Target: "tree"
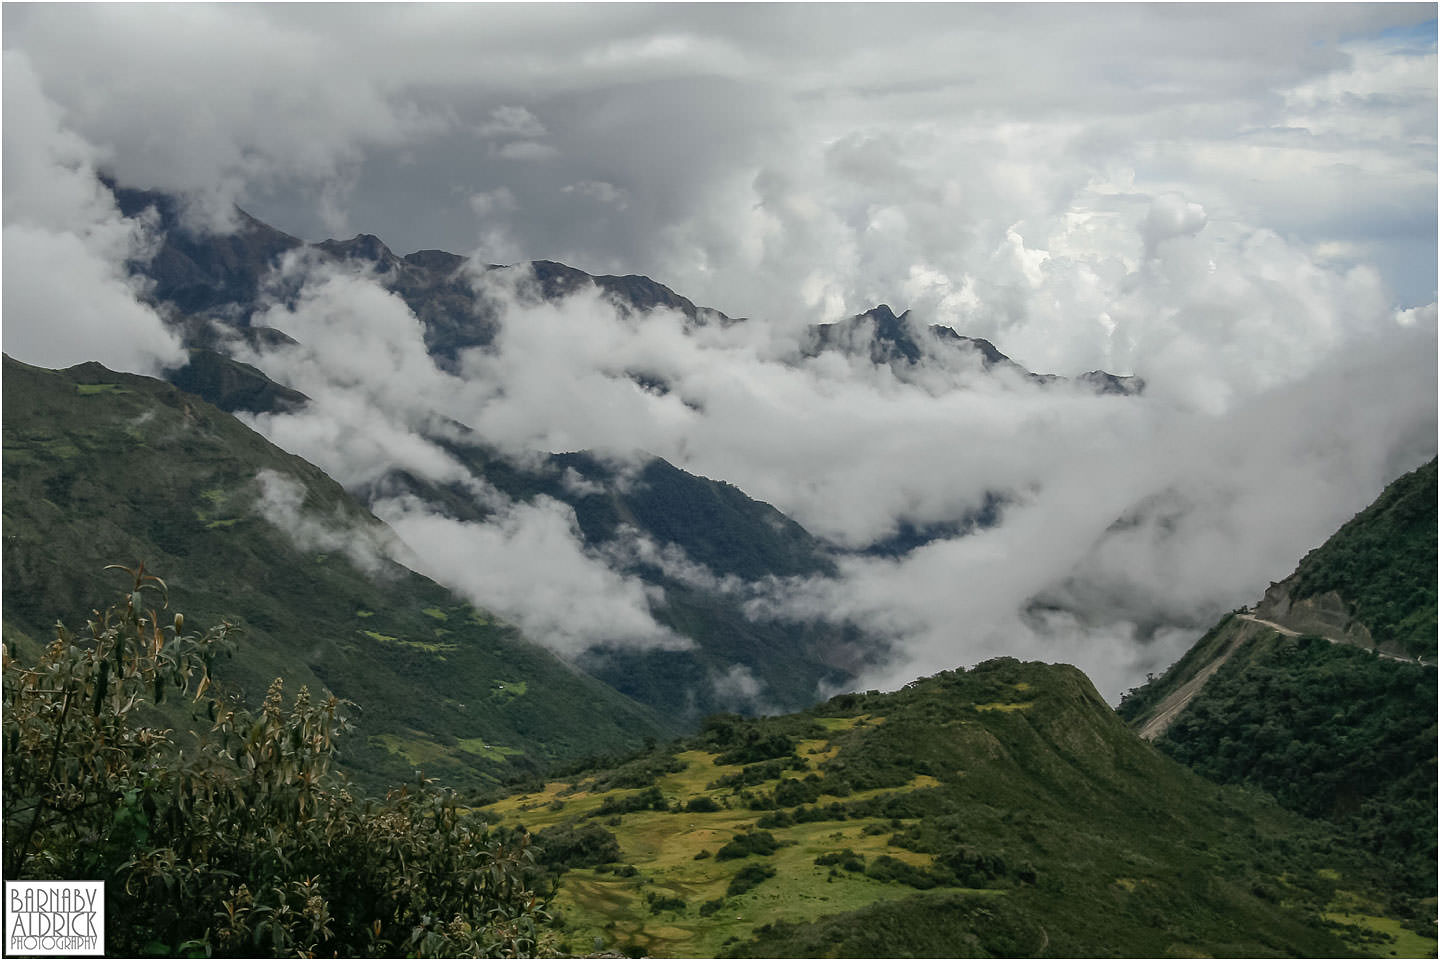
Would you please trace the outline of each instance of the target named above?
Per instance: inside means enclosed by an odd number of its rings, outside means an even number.
[[[330,694],[316,700],[303,688],[287,703],[281,679],[272,683],[257,716],[219,688],[209,670],[215,656],[233,647],[236,631],[226,623],[202,634],[186,633],[179,613],[165,621],[167,586],[140,566],[128,570],[130,589],[120,602],[92,616],[78,635],[57,624],[55,639],[29,667],[4,650],[4,877],[14,879],[90,879],[107,881],[107,950],[113,954],[494,956],[532,953],[540,947],[543,904],[526,885],[524,869],[532,859],[526,835],[507,842],[458,808],[455,797],[421,778],[391,791],[384,801],[357,801],[331,765],[349,705]],[[202,733],[179,738],[163,724],[179,719],[199,720]]]

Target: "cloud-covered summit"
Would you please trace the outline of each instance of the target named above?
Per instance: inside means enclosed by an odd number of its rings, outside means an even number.
[[[158,371],[183,360],[178,337],[135,280],[158,246],[152,218],[123,215],[96,175],[183,194],[186,224],[200,234],[242,226],[233,203],[300,239],[367,235],[449,269],[444,294],[459,313],[486,299],[493,328],[438,359],[425,339],[444,311],[421,317],[381,275],[298,255],[277,273],[260,317],[295,340],[248,344],[246,357],[312,400],[304,412],[255,421],[274,439],[360,486],[396,467],[461,485],[466,475],[424,432],[449,417],[508,451],[645,450],[773,504],[846,553],[837,580],[798,578],[752,598],[757,613],[853,622],[898,638],[904,650],[887,680],[1001,651],[1078,661],[1112,694],[1184,646],[1184,631],[1280,575],[1397,474],[1433,454],[1435,429],[1436,23],[1430,5],[884,6],[625,5],[17,5],[4,19],[4,349],[25,361]],[[1058,390],[956,367],[897,368],[858,351],[809,351],[813,325],[843,322],[880,304],[993,346],[1026,370],[1074,377],[1096,369],[1145,379],[1142,397]],[[500,510],[494,528],[470,531],[477,548],[573,550],[565,565],[633,636],[667,642],[640,619],[650,601],[603,555],[578,551],[563,510]],[[598,275],[653,277],[676,296],[750,321],[696,325],[678,302],[626,313],[596,288],[536,302],[490,264],[566,263]],[[914,528],[955,532],[980,511],[999,523],[888,558],[855,553]]]

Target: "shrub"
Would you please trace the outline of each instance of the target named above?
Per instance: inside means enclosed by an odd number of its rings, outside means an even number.
[[[726,892],[727,897],[734,897],[749,891],[767,879],[776,875],[776,870],[769,866],[758,864],[751,864],[744,867],[731,879]]]
[[[725,860],[742,858],[754,855],[771,855],[777,850],[780,844],[769,831],[758,831],[739,835],[718,850],[715,855],[716,860]]]
[[[598,825],[590,823],[577,827],[557,826],[544,829],[535,834],[533,839],[535,859],[540,865],[561,871],[575,867],[595,867],[601,864],[618,861],[622,855],[616,836]]]
[[[666,911],[684,911],[687,905],[685,899],[675,896],[663,896],[650,891],[645,899],[649,906],[652,914],[659,914]]]
[[[827,853],[819,856],[814,860],[814,864],[820,866],[839,865],[849,872],[864,872],[866,869],[864,857],[855,853],[849,848],[845,848],[840,851]]]
[[[532,856],[523,836],[512,846],[458,811],[454,794],[439,794],[421,780],[392,791],[383,802],[357,802],[328,767],[345,726],[344,704],[332,695],[314,702],[303,687],[287,707],[281,681],[273,682],[257,717],[218,691],[210,673],[211,659],[233,641],[228,624],[201,635],[185,633],[180,614],[163,624],[159,610],[146,606],[151,594],[165,607],[166,584],[140,567],[127,571],[133,584],[119,603],[93,615],[79,634],[57,625],[55,639],[31,666],[4,655],[5,875],[12,879],[90,879],[107,881],[107,950],[113,954],[318,955],[481,955],[535,952],[543,913],[522,875]],[[155,710],[169,693],[210,723],[189,757],[181,756]]]
[[[606,797],[598,809],[588,814],[587,817],[617,816],[622,814],[646,810],[668,811],[668,805],[658,786],[652,786],[646,790],[627,795]]]
[[[748,764],[778,758],[784,758],[794,754],[795,742],[790,738],[782,734],[760,735],[753,728],[747,732],[749,736],[746,741],[717,756],[714,764],[721,765]]]

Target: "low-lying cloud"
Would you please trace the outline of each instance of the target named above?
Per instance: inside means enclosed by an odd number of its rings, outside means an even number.
[[[593,647],[682,650],[694,644],[655,622],[650,608],[664,599],[659,590],[613,570],[583,545],[571,507],[545,497],[509,505],[484,522],[464,522],[443,516],[413,497],[384,499],[372,505],[376,514],[393,528],[417,558],[416,570],[451,588],[481,608],[492,610],[519,625],[529,639],[571,658]]]
[[[253,418],[254,425],[355,485],[401,468],[441,482],[465,482],[498,514],[484,524],[456,522],[412,500],[381,501],[375,508],[424,559],[422,570],[517,621],[541,641],[573,655],[593,644],[667,647],[679,642],[648,614],[663,597],[620,571],[646,564],[678,582],[748,598],[753,616],[850,622],[896,641],[897,658],[864,682],[886,685],[998,653],[1077,662],[1111,698],[1177,656],[1220,612],[1251,601],[1395,477],[1435,453],[1435,325],[1432,311],[1388,314],[1358,279],[1310,265],[1266,303],[1195,321],[1189,382],[1178,389],[1168,367],[1142,396],[1098,395],[1075,383],[1042,385],[937,349],[921,362],[939,367],[902,378],[864,353],[829,351],[807,358],[787,331],[758,323],[695,328],[672,312],[628,313],[591,290],[554,302],[535,302],[523,271],[470,268],[478,296],[500,313],[495,343],[460,355],[457,374],[440,368],[424,352],[421,326],[405,306],[357,270],[315,262],[298,300],[261,316],[303,342],[246,357],[316,399],[306,412]],[[422,433],[440,430],[439,412],[513,453],[591,449],[656,454],[696,473],[725,479],[777,506],[838,547],[858,550],[909,525],[954,523],[1001,496],[998,526],[927,545],[899,559],[841,558],[839,578],[749,584],[717,577],[678,550],[629,532],[603,548],[583,545],[568,509],[554,501],[508,504]],[[1206,232],[1185,233],[1188,208],[1171,207],[1175,223],[1139,276]],[[1237,261],[1274,240],[1250,238],[1236,247],[1213,241],[1207,253]],[[1242,293],[1270,268],[1261,257],[1228,283]],[[1214,291],[1207,279],[1173,313],[1200,312]],[[1314,327],[1282,313],[1313,298]]]
[[[301,551],[342,554],[356,567],[372,577],[382,574],[389,556],[398,555],[396,559],[413,564],[412,560],[381,526],[368,528],[338,512],[328,518],[305,508],[306,489],[302,482],[269,468],[259,471],[255,479],[260,493],[252,509],[265,520],[288,537]]]
[[[44,95],[25,54],[7,51],[4,60],[4,148],[6,188],[3,219],[5,351],[20,360],[57,368],[99,358],[113,368],[151,375],[185,361],[179,340],[154,311],[136,300],[139,292],[127,269],[127,261],[146,261],[153,252],[153,239],[146,223],[122,217],[111,194],[95,177],[101,154],[63,125],[60,108]]]
[[[287,331],[299,344],[236,354],[314,399],[303,412],[247,418],[263,434],[371,497],[398,471],[466,493],[489,519],[461,522],[400,496],[375,501],[427,571],[567,654],[594,644],[664,648],[683,643],[650,615],[660,598],[627,570],[638,564],[750,599],[756,615],[856,622],[895,639],[897,658],[868,682],[887,684],[998,652],[1075,661],[1111,696],[1174,657],[1217,612],[1251,600],[1395,477],[1435,453],[1435,38],[1426,8],[1378,5],[1135,8],[1074,13],[934,5],[817,19],[776,7],[743,16],[702,5],[555,11],[522,5],[403,7],[23,5],[5,16],[4,349],[21,360],[58,367],[85,360],[150,374],[185,360],[177,339],[135,288],[128,267],[154,252],[150,224],[121,216],[95,172],[184,194],[191,228],[228,230],[236,198],[298,235],[364,226],[400,249],[450,247],[472,255],[466,276],[500,318],[495,343],[436,366],[410,308],[364,273],[307,254],[290,258],[257,322]],[[540,451],[603,449],[619,462],[654,454],[772,503],[838,549],[838,579],[738,585],[639,535],[587,546],[558,501],[510,502],[439,444],[455,421],[519,459]],[[865,351],[806,354],[808,324],[841,319],[882,302],[995,344],[1030,370],[1073,376],[1096,368],[1146,379],[1143,397],[1102,396],[1061,383],[1043,387],[936,350],[914,371],[871,363]],[[524,270],[485,267],[540,257],[657,278],[692,300],[753,321],[694,328],[672,312],[623,313],[593,290],[545,304],[525,295]],[[999,525],[884,561],[854,554],[903,528],[950,524],[995,504]],[[763,697],[742,671],[717,678],[741,699]],[[264,504],[283,523],[293,499],[272,484]]]

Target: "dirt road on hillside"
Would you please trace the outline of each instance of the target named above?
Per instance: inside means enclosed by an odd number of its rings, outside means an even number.
[[[1230,642],[1218,656],[1163,700],[1150,718],[1139,730],[1139,736],[1147,740],[1153,740],[1162,734],[1203,688],[1208,681],[1230,657],[1242,642],[1253,636],[1253,631],[1238,631]],[[1302,633],[1275,622],[1261,618],[1249,612],[1243,612],[1236,615],[1240,619],[1290,637],[1301,637]],[[1400,656],[1364,647],[1383,658],[1406,663],[1425,664],[1424,660]],[[1313,634],[1335,644],[1351,644],[1347,640]]]
[[[1164,699],[1157,707],[1154,714],[1140,729],[1139,736],[1147,740],[1153,740],[1165,731],[1220,667],[1224,664],[1243,641],[1250,636],[1248,631],[1239,630],[1219,655]]]
[[[1383,658],[1406,663],[1424,663],[1420,659],[1391,654],[1372,648],[1366,648],[1344,639],[1336,638],[1321,634],[1311,636],[1319,636],[1334,644],[1345,644],[1358,647],[1363,650],[1368,650]],[[1297,637],[1302,636],[1301,632],[1295,631],[1275,622],[1263,619],[1248,613],[1242,613],[1237,615],[1242,619],[1268,627],[1286,636]]]

